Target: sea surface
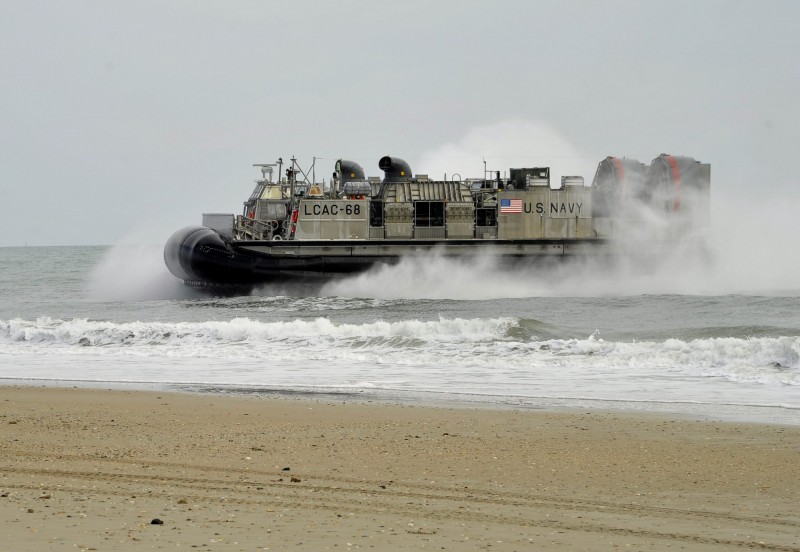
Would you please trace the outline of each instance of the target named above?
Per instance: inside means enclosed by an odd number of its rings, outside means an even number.
[[[714,279],[693,287],[703,275],[683,270],[655,274],[599,273],[599,267],[580,265],[550,271],[527,269],[506,273],[486,262],[463,263],[434,258],[377,269],[365,275],[314,286],[266,286],[246,296],[210,296],[185,287],[164,269],[160,244],[99,247],[34,247],[0,248],[0,383],[179,389],[192,391],[320,396],[326,398],[523,408],[596,408],[682,414],[704,418],[791,424],[800,424],[800,288],[714,293]]]

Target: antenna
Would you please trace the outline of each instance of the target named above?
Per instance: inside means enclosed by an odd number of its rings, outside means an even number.
[[[271,184],[272,181],[273,167],[277,166],[277,162],[272,164],[253,164],[254,167],[260,167],[262,174],[262,179],[268,180]],[[269,175],[269,178],[266,176]]]

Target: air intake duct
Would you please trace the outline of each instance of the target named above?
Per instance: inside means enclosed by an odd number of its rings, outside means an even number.
[[[383,183],[403,182],[411,180],[413,176],[411,169],[407,162],[396,157],[384,156],[379,161],[379,167],[385,174]]]
[[[358,163],[349,160],[339,159],[336,163],[335,169],[340,176],[342,184],[352,181],[366,181],[364,170]]]

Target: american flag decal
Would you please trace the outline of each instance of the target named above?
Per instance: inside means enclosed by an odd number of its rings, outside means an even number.
[[[500,199],[500,214],[518,214],[522,213],[522,199]]]

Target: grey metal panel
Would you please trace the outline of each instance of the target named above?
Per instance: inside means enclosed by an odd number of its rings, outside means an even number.
[[[459,239],[474,238],[474,227],[472,222],[466,223],[453,222],[447,221],[447,239]]]
[[[413,225],[411,222],[405,223],[391,223],[387,222],[385,225],[385,234],[387,239],[398,238],[411,238],[413,231]]]
[[[384,215],[386,223],[411,223],[413,219],[413,203],[386,203],[384,210]]]
[[[575,234],[575,238],[590,238],[595,237],[593,232],[592,221],[591,219],[584,218],[580,218],[576,220],[577,226]]]
[[[583,186],[567,186],[564,190],[550,190],[549,201],[549,205],[545,206],[545,210],[550,218],[591,218],[591,189]]]
[[[467,183],[447,181],[413,181],[390,183],[385,186],[384,198],[387,203],[393,203],[412,202],[418,200],[437,201],[472,202],[472,193]]]
[[[232,236],[234,229],[234,214],[212,213],[203,213],[202,218],[202,226],[207,227],[227,236]]]
[[[505,191],[499,193],[498,198],[502,204],[502,199],[519,200],[521,213],[503,213],[498,210],[498,238],[503,239],[568,239],[591,236],[592,191],[589,187],[568,185],[562,190],[555,190],[545,187],[537,187],[524,191]]]
[[[385,235],[387,239],[400,238],[411,238],[413,234],[413,204],[408,201],[403,203],[386,203],[384,209],[385,231]],[[396,186],[400,189],[405,189],[405,186]]]
[[[447,224],[454,223],[473,223],[474,219],[474,204],[470,202],[471,203],[461,202],[463,203],[448,202],[445,208]]]
[[[496,239],[498,230],[496,226],[475,226],[475,239]]]
[[[368,200],[338,200],[304,199],[299,204],[295,235],[295,240],[332,239],[366,239],[369,235],[369,211]]]
[[[414,230],[414,238],[419,239],[444,239],[446,236],[446,231],[445,227],[415,227]]]

